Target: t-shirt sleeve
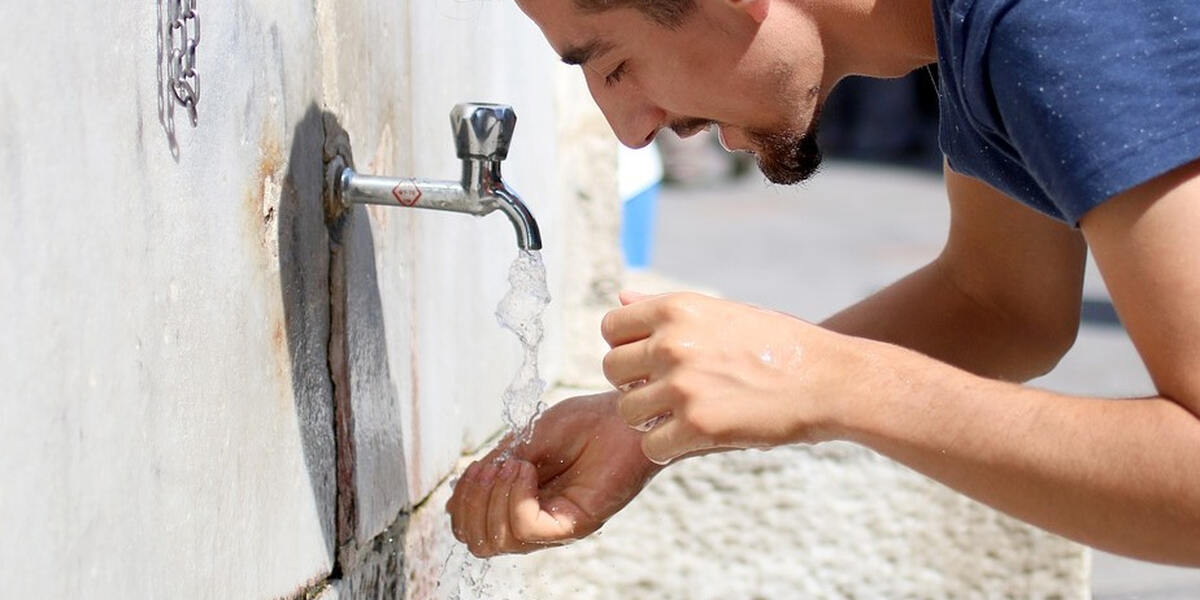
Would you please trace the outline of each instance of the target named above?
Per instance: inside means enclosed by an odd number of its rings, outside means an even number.
[[[1087,211],[1117,194],[1200,157],[1200,0],[1168,0],[1144,3],[1125,0],[1094,0],[1086,3],[1061,0],[1020,0],[1010,3],[990,34],[986,63],[993,105],[985,108],[996,116],[1003,135],[1010,140],[1024,166],[1070,223],[1077,223]]]

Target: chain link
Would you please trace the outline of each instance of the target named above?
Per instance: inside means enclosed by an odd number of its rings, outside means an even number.
[[[177,102],[187,109],[193,126],[198,124],[197,105],[200,99],[200,80],[196,68],[196,50],[200,40],[200,23],[196,5],[197,0],[167,0],[168,5],[167,38],[169,42],[170,52],[168,63],[168,84]]]

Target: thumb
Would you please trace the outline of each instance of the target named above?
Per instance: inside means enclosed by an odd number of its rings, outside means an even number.
[[[517,539],[527,543],[539,543],[543,544],[569,541],[575,534],[577,524],[583,516],[577,506],[561,497],[551,498],[545,508],[538,496],[538,482],[536,470],[532,464],[523,461],[519,463],[519,470],[511,491],[509,500],[510,522],[513,533]]]
[[[624,290],[619,293],[619,299],[622,305],[625,306],[653,297],[653,296],[639,292],[628,290]]]

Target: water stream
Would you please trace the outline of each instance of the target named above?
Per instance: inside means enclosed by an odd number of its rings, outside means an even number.
[[[495,314],[500,326],[514,333],[522,347],[522,363],[502,396],[502,416],[512,440],[499,458],[506,460],[517,445],[528,440],[532,433],[533,424],[545,407],[542,397],[547,384],[539,375],[538,350],[544,336],[543,314],[551,299],[546,280],[546,271],[540,252],[521,251],[510,268],[508,276],[510,288],[496,308]],[[523,596],[521,586],[507,585],[501,588],[487,581],[492,562],[471,556],[464,545],[453,543],[443,565],[440,580],[452,584],[451,588],[441,591],[451,600],[518,598]]]
[[[502,396],[503,418],[515,444],[527,442],[532,433],[532,425],[545,407],[542,397],[547,383],[539,377],[538,350],[544,336],[543,314],[551,299],[546,280],[546,270],[540,253],[522,250],[510,268],[508,279],[511,287],[498,306],[495,314],[500,325],[514,333],[522,345],[523,355],[521,366]]]

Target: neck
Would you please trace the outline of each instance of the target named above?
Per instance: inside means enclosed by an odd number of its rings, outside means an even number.
[[[808,5],[822,5],[819,16],[829,58],[828,75],[838,79],[851,75],[863,75],[877,77],[897,77],[936,61],[936,44],[934,30],[932,0],[838,0],[833,2],[809,0],[799,0]]]

